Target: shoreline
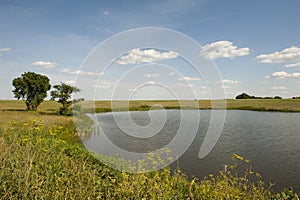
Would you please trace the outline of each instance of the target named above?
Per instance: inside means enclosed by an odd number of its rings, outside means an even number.
[[[275,112],[296,113],[300,113],[300,99],[276,99],[234,100],[196,100],[184,100],[180,101],[172,100],[143,100],[121,101],[113,101],[113,110],[112,107],[112,101],[86,101],[80,102],[80,106],[84,109],[92,111],[96,113],[110,112],[115,111],[141,111],[165,109],[179,109],[212,110],[244,110],[266,112]]]

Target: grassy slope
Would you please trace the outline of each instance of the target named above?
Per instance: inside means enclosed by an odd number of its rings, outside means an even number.
[[[148,173],[130,174],[114,170],[102,164],[89,153],[79,145],[64,139],[64,135],[74,134],[71,128],[67,126],[45,127],[39,120],[31,120],[30,122],[22,123],[15,122],[11,125],[0,131],[0,199],[272,199],[297,199],[297,197],[290,189],[277,194],[271,193],[259,178],[259,175],[249,170],[242,176],[236,176],[236,170],[238,166],[237,162],[244,162],[243,158],[237,155],[235,157],[236,163],[223,170],[216,176],[211,175],[201,180],[193,179],[193,181],[189,181],[186,176],[179,171],[171,174],[169,169],[165,169]],[[253,179],[258,180],[254,185]],[[251,177],[252,182],[248,181]],[[284,198],[288,196],[293,198]]]

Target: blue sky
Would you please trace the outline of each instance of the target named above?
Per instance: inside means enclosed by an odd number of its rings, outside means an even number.
[[[198,0],[124,1],[77,1],[65,0],[42,1],[0,0],[0,99],[13,99],[11,82],[13,78],[20,76],[23,72],[32,71],[47,75],[53,84],[64,82],[76,85],[83,89],[79,96],[89,99],[95,98],[104,99],[110,99],[114,94],[116,98],[151,98],[166,99],[175,97],[184,98],[211,98],[209,90],[214,90],[220,92],[224,91],[227,98],[234,98],[237,94],[244,92],[258,96],[273,96],[277,95],[285,97],[300,96],[299,88],[300,78],[300,12],[300,1],[296,0],[279,1],[270,0],[262,1],[256,0],[247,2],[235,0],[226,1],[208,0],[204,1]],[[215,64],[220,74],[219,84],[213,85],[222,89],[209,88],[206,82],[213,81],[206,77],[200,77],[178,52],[167,49],[142,48],[136,47],[120,56],[104,74],[96,69],[85,67],[84,61],[89,59],[90,52],[99,44],[118,33],[141,27],[159,27],[178,31],[193,39],[203,47],[204,52],[198,51],[199,60]],[[127,78],[123,75],[130,72]],[[122,76],[126,78],[120,82]],[[222,93],[218,97],[223,98]]]

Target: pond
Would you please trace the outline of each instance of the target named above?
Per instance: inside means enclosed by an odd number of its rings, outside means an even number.
[[[198,156],[200,148],[208,129],[211,118],[211,110],[151,110],[153,111],[119,112],[98,114],[96,119],[101,127],[106,136],[112,143],[120,148],[130,152],[143,153],[166,146],[177,135],[183,116],[188,125],[183,127],[187,135],[192,134],[196,124],[196,132],[189,144],[187,150],[170,166],[173,168],[179,167],[186,174],[190,176],[195,176],[200,179],[211,174],[217,174],[224,166],[232,163],[231,158],[234,153],[241,155],[247,159],[249,159],[254,171],[260,172],[263,178],[266,183],[270,182],[275,183],[274,190],[280,190],[287,187],[293,187],[295,191],[300,192],[300,113],[262,112],[252,111],[230,110],[226,111],[225,123],[220,136],[215,146],[205,157],[200,159]],[[111,150],[111,144],[99,146],[102,134],[96,133],[82,140],[86,148],[102,154],[110,154]],[[186,141],[181,140],[183,146],[187,145]],[[128,120],[128,113],[132,121]],[[200,116],[200,121],[196,116]],[[128,136],[128,131],[132,132]]]

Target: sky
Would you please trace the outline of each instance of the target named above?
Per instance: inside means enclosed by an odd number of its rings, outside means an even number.
[[[0,0],[0,99],[14,99],[12,80],[25,72],[31,71],[48,76],[53,86],[62,82],[74,85],[83,90],[75,96],[90,99],[211,99],[233,98],[243,92],[257,96],[280,96],[287,98],[300,95],[299,89],[300,83],[300,0],[264,0],[243,1],[237,0],[222,1],[218,0],[179,0],[123,1],[119,0],[85,1],[57,0],[48,1],[28,0]]]

